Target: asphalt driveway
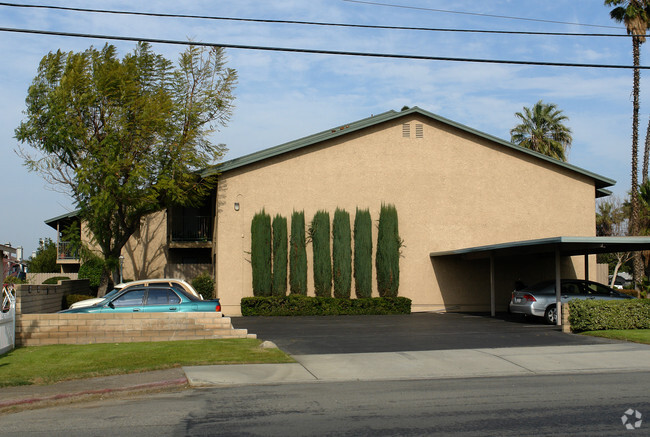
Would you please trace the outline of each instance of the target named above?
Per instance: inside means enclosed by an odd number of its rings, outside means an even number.
[[[360,353],[492,348],[581,345],[611,343],[612,341],[598,338],[562,333],[558,327],[546,325],[539,321],[518,319],[506,314],[492,318],[486,315],[457,313],[416,313],[408,315],[376,316],[314,316],[292,317],[231,317],[234,328],[245,328],[262,340],[270,340],[285,352],[295,355]]]

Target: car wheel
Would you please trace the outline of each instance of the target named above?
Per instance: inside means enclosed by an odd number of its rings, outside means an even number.
[[[553,304],[546,309],[545,313],[544,318],[547,324],[555,325],[557,322],[557,311],[556,304]]]

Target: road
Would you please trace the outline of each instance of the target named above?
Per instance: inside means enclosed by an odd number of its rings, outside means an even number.
[[[574,435],[580,436],[650,435],[650,384],[645,373],[613,373],[427,380],[317,383],[196,389],[175,393],[151,394],[144,398],[98,401],[9,414],[0,417],[0,436],[93,436],[116,435],[162,436],[211,435],[279,436],[294,435],[364,436],[475,435],[523,436]],[[644,414],[639,429],[626,430],[620,417],[630,408]]]

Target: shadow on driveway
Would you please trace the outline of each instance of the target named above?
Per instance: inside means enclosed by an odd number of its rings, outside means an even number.
[[[499,314],[494,318],[481,314],[451,313],[415,313],[407,315],[375,316],[311,316],[289,317],[231,317],[234,328],[246,328],[251,333],[257,334],[259,339],[273,341],[281,350],[294,355],[361,353],[438,350],[576,345],[609,343],[613,341],[598,338],[562,333],[558,327],[547,325],[535,319],[520,319],[507,314]]]

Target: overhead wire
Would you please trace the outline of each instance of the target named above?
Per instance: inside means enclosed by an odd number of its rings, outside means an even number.
[[[509,16],[481,13],[448,10],[404,5],[393,4],[362,0],[342,0],[346,2],[388,7],[436,12],[484,17],[537,22],[554,24],[573,25],[589,27],[610,28],[619,28],[619,27],[607,25],[599,25],[560,21]]]
[[[123,41],[144,42],[159,44],[182,45],[188,45],[248,50],[319,54],[331,55],[365,57],[402,59],[481,63],[538,66],[592,68],[623,69],[635,69],[648,70],[650,66],[636,66],[609,64],[572,63],[560,62],[524,61],[491,59],[447,57],[437,56],[393,54],[385,53],[376,53],[314,49],[231,44],[173,40],[124,36],[66,32],[0,27],[0,32],[7,32],[70,37],[79,38]]]
[[[6,2],[0,2],[0,6],[23,8],[59,10],[65,11],[108,14],[173,18],[197,19],[276,24],[287,24],[338,27],[369,29],[417,31],[442,32],[471,33],[498,34],[523,35],[558,36],[593,37],[629,37],[630,35],[623,34],[593,33],[558,32],[520,31],[469,29],[462,29],[406,26],[378,25],[342,23],[311,21],[266,19],[183,14],[179,14],[102,9],[47,5],[21,4]],[[440,10],[426,8],[424,9],[444,12],[491,16],[486,14],[467,13],[463,12]],[[588,25],[583,26],[614,28],[620,29],[621,27]],[[357,2],[388,6],[388,4],[368,2]],[[533,20],[524,18],[508,17],[512,19]],[[559,22],[547,20],[534,20],[555,23]],[[577,23],[563,23],[568,24],[582,25]]]

